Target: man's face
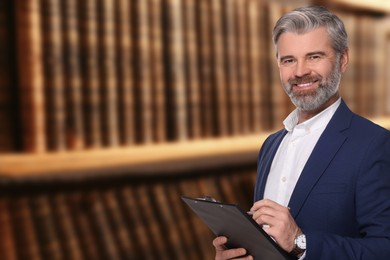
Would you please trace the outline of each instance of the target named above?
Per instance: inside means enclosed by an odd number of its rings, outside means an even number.
[[[278,41],[278,55],[277,57],[281,80],[284,89],[296,107],[303,111],[313,111],[319,108],[338,92],[338,87],[342,73],[345,69],[348,62],[348,53],[346,52],[340,57],[337,56],[330,43],[328,32],[324,26],[303,34],[299,34],[288,32],[282,34]]]

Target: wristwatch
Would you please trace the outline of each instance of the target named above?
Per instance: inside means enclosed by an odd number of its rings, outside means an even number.
[[[306,249],[306,236],[302,233],[298,235],[297,235],[294,240],[294,247],[290,254],[292,254],[298,257],[302,256]]]

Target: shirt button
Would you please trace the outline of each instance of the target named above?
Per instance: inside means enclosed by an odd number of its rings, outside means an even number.
[[[287,179],[284,175],[281,180],[283,181],[281,182],[286,182]]]

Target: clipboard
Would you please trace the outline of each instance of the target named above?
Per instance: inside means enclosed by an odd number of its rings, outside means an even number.
[[[192,198],[181,195],[181,199],[197,214],[216,236],[220,236],[222,235],[228,237],[227,248],[245,248],[250,256],[251,255],[257,260],[283,260],[298,259],[290,255],[278,246],[270,236],[244,211],[237,205],[218,202],[210,197],[200,198]]]

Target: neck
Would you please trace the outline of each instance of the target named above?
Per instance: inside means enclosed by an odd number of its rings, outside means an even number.
[[[330,106],[336,102],[339,98],[339,94],[337,93],[331,97],[323,104],[316,109],[308,111],[306,111],[298,110],[299,120],[298,119],[298,124],[302,123],[308,120],[317,115]]]

